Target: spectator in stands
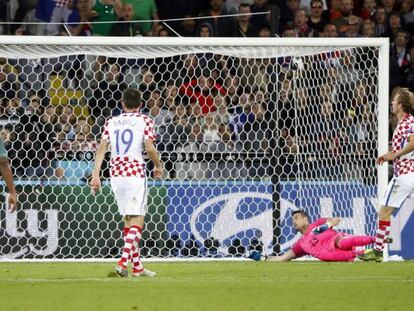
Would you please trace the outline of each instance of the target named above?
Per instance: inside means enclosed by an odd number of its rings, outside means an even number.
[[[19,98],[15,97],[7,101],[7,105],[5,107],[4,114],[8,116],[9,120],[11,118],[19,119],[20,116],[24,113],[24,109],[22,106],[21,101]]]
[[[280,23],[281,29],[285,29],[286,25],[289,23],[293,23],[294,21],[295,16],[295,12],[300,9],[300,0],[287,0],[286,7],[287,5],[286,10],[280,9],[281,12],[283,12],[280,17]]]
[[[237,17],[237,32],[234,36],[241,37],[257,37],[258,35],[258,31],[256,27],[250,22],[251,16],[252,15],[243,15]],[[242,14],[249,14],[251,13],[250,6],[246,3],[241,3],[239,7],[239,13]]]
[[[409,88],[410,88],[411,91],[414,92],[414,45],[409,49],[410,57],[410,62],[408,67],[407,65],[407,69],[404,72],[404,85]]]
[[[350,15],[348,18],[348,25],[345,32],[340,34],[341,37],[350,37],[348,38],[356,37],[360,37],[360,18],[354,15]]]
[[[308,12],[304,9],[301,8],[295,12],[294,19],[294,26],[295,30],[299,37],[313,37],[316,35],[315,34],[313,29],[309,27],[308,22]]]
[[[341,16],[339,18],[335,19],[331,19],[332,24],[334,24],[337,28],[339,32],[346,32],[346,30],[349,20],[348,22],[348,17],[353,14],[354,5],[353,0],[341,0],[340,7]]]
[[[183,84],[180,88],[180,93],[186,95],[192,100],[198,101],[198,102],[202,108],[203,113],[206,114],[216,110],[214,103],[214,98],[217,94],[226,95],[226,89],[221,85],[214,81],[214,80],[203,75],[201,75],[198,79],[194,79],[189,82]]]
[[[378,7],[375,12],[375,24],[376,22],[375,31],[375,37],[382,37],[387,33],[388,29],[388,24],[387,22],[385,9],[382,7]]]
[[[52,0],[56,3],[52,11],[50,18],[50,20],[45,20],[48,22],[47,27],[47,35],[52,35],[50,36],[58,35],[60,31],[60,24],[57,23],[66,23],[70,14],[72,13],[72,9],[70,7],[71,3],[70,0]]]
[[[176,148],[177,152],[181,153],[182,156],[179,158],[183,161],[178,161],[175,163],[176,177],[181,180],[193,180],[191,179],[201,180],[206,178],[205,174],[207,169],[207,163],[204,161],[200,161],[197,158],[197,153],[203,152],[202,146],[204,140],[202,126],[198,122],[194,122],[191,126],[190,133],[186,141],[183,145]],[[189,155],[187,154],[191,154],[192,158],[186,158],[185,155]]]
[[[171,121],[171,115],[169,111],[161,108],[157,106],[154,106],[149,112],[149,116],[151,117],[154,122],[154,125],[159,135],[163,135],[165,131],[167,126]]]
[[[13,73],[13,69],[5,58],[0,58],[0,97],[1,103],[3,107],[7,106],[8,102],[9,101],[17,96],[18,91],[19,87],[17,80],[17,76]]]
[[[181,84],[189,81],[195,77],[197,77],[201,75],[201,70],[199,65],[199,61],[197,56],[193,54],[188,54],[190,55],[184,55],[183,58],[183,64],[180,69],[179,76],[179,80],[183,80],[182,81],[178,81],[177,80],[176,85],[180,85]]]
[[[400,13],[403,18],[404,23],[408,23],[409,22],[405,20],[405,14],[409,14],[411,11],[411,16],[413,13],[413,8],[414,4],[412,0],[404,0],[401,2],[400,9]]]
[[[299,36],[294,26],[290,24],[288,24],[284,29],[282,33],[282,37],[299,37]]]
[[[59,140],[74,140],[76,136],[76,134],[74,128],[75,124],[77,121],[77,117],[74,113],[73,107],[69,105],[65,105],[67,106],[64,106],[62,111],[60,115],[59,116],[59,122],[62,126],[62,132],[58,135]]]
[[[264,38],[270,37],[272,36],[270,28],[267,26],[265,26],[259,29],[259,35],[257,36]]]
[[[362,37],[368,37],[366,38],[374,37],[375,31],[375,23],[369,20],[365,20],[362,25],[362,29],[361,34],[362,32]]]
[[[139,91],[141,92],[143,101],[148,101],[151,96],[151,95],[156,89],[157,88],[156,83],[154,79],[154,75],[150,68],[148,67],[143,67],[141,70],[141,82],[139,86]]]
[[[250,21],[259,31],[264,28],[268,28],[270,32],[270,30],[269,26],[271,18],[271,14],[260,14],[255,15],[252,15]],[[254,0],[254,2],[250,7],[251,12],[254,13],[264,13],[269,11],[270,10],[268,6],[268,0]],[[269,36],[270,38],[270,33]]]
[[[332,21],[341,17],[341,0],[331,0],[329,11],[329,17],[330,21]]]
[[[11,25],[10,30],[10,34],[13,34],[18,35],[17,32],[19,28],[21,32],[27,32],[25,27],[23,27],[17,23],[19,23],[23,21],[26,17],[27,12],[28,12],[36,8],[37,1],[19,0],[17,0],[18,6],[18,7],[15,12],[14,19],[13,21],[17,24],[15,24]]]
[[[128,8],[131,6],[132,15],[130,20],[140,20],[145,21],[153,20],[157,21],[153,23],[149,22],[138,22],[139,28],[142,32],[142,35],[151,36],[153,27],[157,24],[159,19],[158,12],[156,5],[154,0],[142,0],[138,1],[134,0],[122,0],[123,4],[128,6]]]
[[[187,114],[189,118],[189,123],[192,124],[197,123],[201,125],[201,126],[204,125],[205,121],[205,115],[203,114],[202,109],[198,102],[197,101],[192,103],[187,106]]]
[[[91,11],[90,0],[74,0],[73,5],[73,10],[68,17],[68,28],[71,36],[92,36],[92,26],[88,23],[96,17],[96,12]]]
[[[251,121],[246,123],[243,128],[243,130],[240,134],[240,139],[243,144],[243,150],[251,154],[255,154],[254,158],[259,159],[265,157],[267,150],[268,152],[269,142],[272,136],[270,123],[272,119],[270,115],[265,113],[265,109],[261,103],[253,103],[251,107]],[[257,176],[263,176],[267,175],[265,169],[260,160],[258,161],[253,161],[252,165],[249,169],[249,174],[253,179]]]
[[[340,126],[338,122],[335,117],[335,112],[334,112],[332,103],[328,99],[324,99],[322,103],[320,108],[320,112],[322,117],[320,122],[314,124],[314,135],[315,147],[314,151],[318,153],[333,153],[335,145],[335,141],[337,137]]]
[[[381,0],[381,3],[388,17],[392,12],[393,12],[396,0]]]
[[[164,104],[159,91],[158,90],[154,90],[154,91],[150,93],[150,97],[146,100],[143,102],[143,106],[141,109],[142,112],[146,114],[150,114],[150,111],[155,107],[161,108]]]
[[[174,149],[183,145],[186,141],[189,128],[188,129],[189,122],[186,109],[183,104],[178,104],[175,108],[174,114],[172,118],[172,122],[167,126],[165,133],[163,136],[163,141],[165,145],[166,150],[171,151],[176,150]]]
[[[377,4],[376,0],[364,0],[363,5],[363,7],[360,13],[360,17],[364,20],[372,20],[374,19],[376,10]]]
[[[197,36],[200,37],[212,37],[213,35],[213,31],[212,27],[209,22],[204,22],[198,27],[197,32]]]
[[[215,120],[216,124],[223,124],[228,125],[230,121],[231,117],[231,115],[228,111],[226,102],[224,97],[220,95],[219,95],[215,97],[215,105],[217,108],[216,112],[213,113]]]
[[[110,36],[126,36],[128,37],[141,36],[143,31],[141,23],[132,22],[134,15],[134,5],[124,3],[122,7],[122,16],[119,20],[119,23],[114,23],[110,31]]]
[[[119,114],[121,110],[120,105],[123,90],[127,87],[123,81],[123,77],[119,66],[114,59],[109,59],[107,63],[102,63],[102,72],[103,78],[98,82],[98,86],[93,90],[88,99],[88,106],[91,114],[96,121],[99,117],[106,118],[113,114]]]
[[[227,92],[226,100],[229,107],[231,108],[236,107],[238,106],[239,98],[239,90],[240,80],[238,76],[232,75],[230,75],[225,79],[224,86]]]
[[[165,28],[163,27],[162,26],[154,36],[162,37],[166,37],[170,36],[169,31]]]
[[[408,0],[404,1],[401,7],[401,13],[404,13],[403,18],[403,24],[407,26],[410,25],[411,25],[411,29],[413,29],[412,27],[414,23],[414,2],[413,4],[411,0]],[[407,6],[410,9],[406,9]],[[405,3],[409,2],[408,3],[408,4]]]
[[[327,11],[323,11],[323,1],[321,0],[312,0],[310,3],[310,16],[307,22],[309,28],[314,30],[315,31],[315,35],[319,36],[319,33],[323,33],[325,25],[329,23],[329,19],[327,15]]]
[[[78,119],[74,126],[75,138],[76,141],[79,145],[79,150],[88,151],[94,151],[89,144],[89,143],[93,138],[92,134],[91,133],[91,127],[88,121],[85,117],[81,117],[83,118],[78,118]]]
[[[92,8],[92,13],[95,12],[94,22],[115,22],[118,18],[118,16],[123,16],[123,6],[121,0],[95,0],[95,4]],[[109,36],[113,23],[92,23],[92,32],[94,36]]]
[[[388,27],[387,32],[385,35],[390,38],[390,41],[393,42],[398,31],[399,30],[401,29],[401,19],[399,13],[395,12],[391,12],[393,13],[389,14],[388,21]]]
[[[401,74],[405,71],[409,64],[410,60],[409,50],[408,50],[407,46],[409,38],[409,37],[408,33],[404,30],[403,29],[399,29],[396,33],[394,42],[390,45],[390,57],[391,61],[393,61],[397,63]]]
[[[239,13],[239,8],[241,4],[243,4],[252,5],[254,1],[252,0],[225,0],[225,7],[228,13],[231,14],[235,14]]]
[[[334,24],[326,24],[324,28],[323,37],[338,37],[338,33],[337,28]]]
[[[214,115],[212,113],[208,113],[205,117],[205,122],[202,129],[203,133],[203,137],[204,143],[209,151],[213,152],[217,151],[218,147],[217,148],[218,145],[221,141],[221,137],[219,133],[218,126],[218,125],[215,121]]]
[[[173,108],[175,108],[176,102],[177,104],[179,100],[178,91],[178,87],[177,87],[173,84],[175,83],[171,81],[167,83],[167,84],[164,88],[163,93],[162,91],[162,96],[164,104],[161,108],[164,109],[169,110]]]
[[[196,22],[193,15],[190,14],[186,14],[180,24],[177,31],[181,36],[188,37],[194,37],[196,33]],[[201,24],[210,22],[207,19],[206,21]],[[210,36],[214,36],[214,34],[212,31]]]
[[[33,130],[29,132],[22,131],[18,140],[13,145],[13,149],[16,150],[16,160],[21,164],[15,163],[19,169],[16,171],[19,176],[31,178],[62,178],[64,174],[64,170],[58,167],[58,162],[55,156],[54,147],[57,136],[57,131],[60,131],[61,127],[58,121],[54,106],[48,106],[38,122],[34,126]]]
[[[206,11],[201,13],[200,16],[205,16],[209,18],[199,20],[200,25],[205,22],[209,22],[211,24],[213,31],[213,37],[229,37],[233,36],[236,31],[236,26],[233,18],[220,18],[220,16],[228,14],[226,9],[224,0],[210,0],[210,9]]]
[[[251,110],[251,105],[249,102],[249,96],[246,94],[242,94],[239,98],[239,104],[234,111],[231,118],[229,125],[234,137],[235,142],[240,140],[240,136],[243,131],[246,124],[254,121],[254,116]]]

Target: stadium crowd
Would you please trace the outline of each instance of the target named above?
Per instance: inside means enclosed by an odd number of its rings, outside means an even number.
[[[347,168],[350,158],[342,157],[342,165],[329,166],[333,155],[355,154],[359,162],[372,161],[375,150],[375,132],[368,121],[375,121],[376,80],[370,66],[377,61],[376,51],[369,49],[356,48],[346,51],[321,54],[302,58],[302,68],[316,70],[301,70],[293,57],[258,60],[248,60],[213,54],[194,54],[154,60],[96,57],[81,55],[45,59],[0,59],[2,132],[16,175],[25,178],[87,178],[90,159],[106,118],[121,113],[120,101],[124,88],[138,87],[143,95],[143,111],[154,119],[160,137],[158,144],[170,178],[191,179],[262,178],[271,176],[274,169],[272,159],[275,149],[280,148],[282,154],[278,159],[283,179],[293,178],[298,171],[309,172],[307,178],[352,177],[360,170]],[[130,36],[271,37],[389,37],[391,42],[390,55],[390,91],[404,85],[414,90],[414,48],[413,44],[414,5],[412,0],[397,1],[393,0],[289,0],[285,1],[247,0],[172,1],[96,0],[24,0],[20,1],[0,1],[0,20],[15,24],[1,24],[1,33],[15,35]],[[45,22],[36,26],[24,24],[25,20]],[[221,17],[233,13],[248,14],[234,17]],[[11,3],[15,4],[14,14],[8,14]],[[158,20],[186,18],[164,22]]]

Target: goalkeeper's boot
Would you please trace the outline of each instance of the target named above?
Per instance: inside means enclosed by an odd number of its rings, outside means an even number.
[[[253,260],[258,261],[265,260],[267,259],[267,255],[263,255],[262,252],[255,250],[251,250],[246,253],[246,257]]]
[[[153,277],[157,274],[156,273],[147,269],[142,270],[144,271],[138,272],[133,272],[132,277]]]
[[[117,265],[115,269],[116,274],[121,277],[128,277],[128,270],[123,267],[119,265]]]
[[[358,258],[359,259],[363,261],[369,261],[382,262],[383,258],[383,253],[382,251],[378,251],[374,249],[366,249],[363,254],[359,255]]]

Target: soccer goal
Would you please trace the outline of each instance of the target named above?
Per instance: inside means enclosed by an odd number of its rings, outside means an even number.
[[[208,38],[156,38],[0,37],[1,131],[13,169],[21,203],[19,211],[13,214],[7,213],[4,189],[0,217],[0,260],[34,259],[112,259],[119,256],[122,245],[120,217],[109,184],[107,164],[102,176],[104,186],[99,196],[93,197],[88,187],[94,155],[106,118],[120,113],[122,91],[128,87],[138,88],[142,94],[142,112],[154,119],[158,134],[157,143],[167,174],[162,181],[152,180],[149,166],[149,206],[140,253],[145,258],[238,258],[248,249],[260,249],[267,253],[279,253],[287,250],[297,237],[292,226],[291,211],[301,208],[307,211],[313,219],[323,216],[343,217],[339,230],[357,234],[373,234],[375,229],[377,196],[384,192],[388,177],[387,167],[375,167],[375,157],[388,149],[388,39]]]

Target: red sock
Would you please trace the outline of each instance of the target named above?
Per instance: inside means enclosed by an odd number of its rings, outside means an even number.
[[[387,238],[390,232],[389,228],[390,226],[390,221],[386,221],[380,220],[378,226],[378,228],[376,232],[376,237],[374,249],[378,251],[382,251],[383,249],[384,240]]]
[[[133,273],[138,273],[143,271],[144,269],[143,265],[142,265],[140,257],[139,244],[140,241],[142,236],[142,229],[141,227],[137,227],[139,228],[139,234],[137,234],[135,240],[133,244],[131,255],[131,260],[133,268]]]
[[[132,249],[134,242],[139,234],[139,240],[141,236],[141,228],[137,226],[131,226],[125,238],[125,244],[123,250],[121,259],[118,261],[118,265],[123,266],[124,269],[127,269],[128,261],[132,253]]]
[[[128,227],[124,227],[123,232],[124,246],[126,242],[126,238],[128,234],[130,228]],[[130,259],[129,257],[128,259]]]
[[[353,250],[354,247],[359,246],[364,246],[375,242],[375,237],[367,236],[347,236],[339,240],[338,244],[337,244],[340,249],[345,250]]]

